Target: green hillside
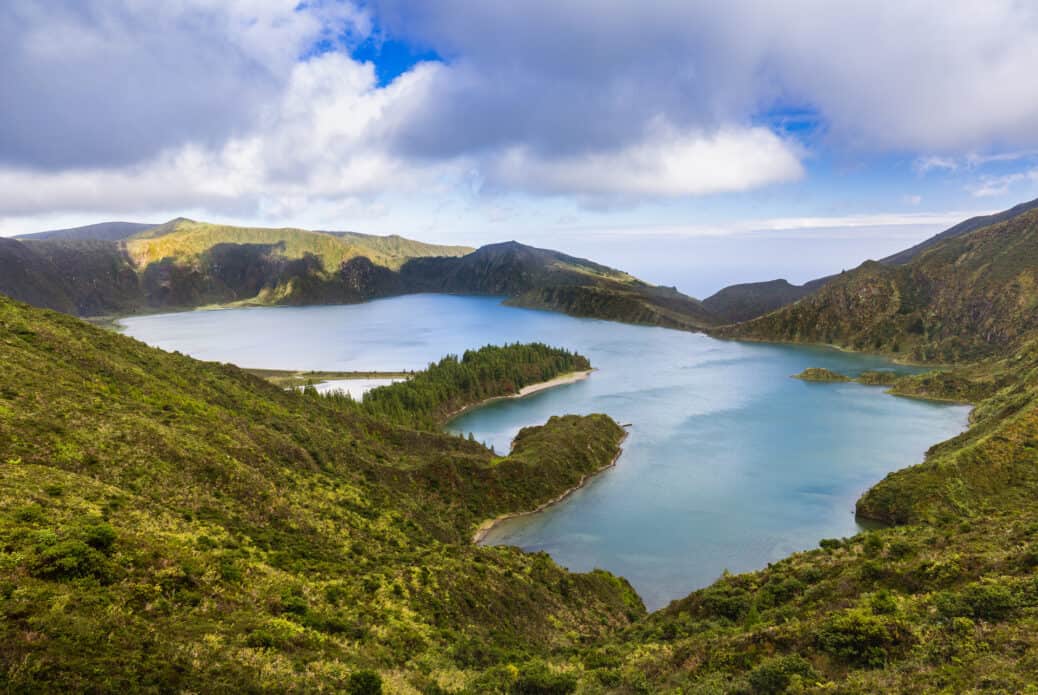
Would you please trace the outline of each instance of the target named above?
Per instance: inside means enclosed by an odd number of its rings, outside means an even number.
[[[777,562],[760,572],[728,577],[648,617],[628,584],[603,572],[571,575],[542,554],[471,546],[468,537],[482,520],[542,503],[613,461],[623,431],[605,416],[563,417],[521,431],[509,456],[499,457],[473,442],[435,432],[434,421],[419,419],[418,429],[394,424],[424,402],[426,411],[516,389],[523,382],[586,366],[581,357],[542,346],[487,348],[451,358],[369,403],[279,389],[234,367],[167,354],[68,317],[0,300],[0,507],[0,611],[4,616],[0,667],[13,690],[241,691],[344,690],[376,678],[388,693],[711,692],[722,693],[831,692],[1024,691],[1038,661],[1038,586],[1032,579],[1038,556],[1036,371],[1038,348],[1031,344],[1016,353],[949,373],[900,378],[892,384],[917,396],[983,393],[971,432],[934,448],[925,463],[888,477],[861,501],[876,516],[915,524],[822,543],[822,548]],[[503,365],[525,365],[513,376],[470,382],[474,374],[497,375]]]
[[[490,664],[512,662],[538,679],[543,658],[624,625],[644,611],[628,584],[603,572],[570,575],[543,556],[467,543],[479,522],[509,511],[532,508],[613,461],[623,431],[605,416],[563,417],[521,432],[513,452],[504,459],[463,438],[403,428],[369,417],[362,404],[277,388],[232,366],[204,363],[162,352],[59,314],[0,300],[0,545],[1,672],[7,687],[18,691],[170,691],[223,692],[343,689],[358,670],[374,670],[397,689],[434,681],[465,685]],[[498,359],[476,353],[471,360]]]
[[[1033,310],[1037,211],[941,242],[900,268],[868,263],[794,305],[723,332],[761,339],[811,340],[821,331],[834,342],[925,359],[959,359],[956,367],[910,376],[863,372],[855,388],[886,388],[896,395],[974,403],[970,429],[877,483],[857,503],[860,516],[895,526],[835,540],[744,575],[729,575],[649,616],[628,583],[605,572],[570,574],[544,554],[470,544],[473,531],[488,518],[537,507],[613,462],[624,431],[605,415],[563,416],[521,431],[508,454],[439,431],[439,422],[457,408],[589,365],[584,357],[538,344],[484,348],[445,358],[406,382],[378,389],[363,401],[280,389],[231,365],[202,363],[0,296],[0,632],[0,670],[9,691],[380,692],[395,693],[719,693],[1030,692],[1038,664],[1038,331]],[[502,244],[458,259],[420,259],[400,268],[411,287],[523,295],[545,291],[573,297],[631,295],[659,311],[690,312],[687,299],[559,253]],[[814,369],[801,377],[843,383],[841,374]]]
[[[0,283],[0,289],[19,300],[82,316],[108,316],[216,305],[303,305],[355,303],[382,297],[425,292],[505,296],[515,305],[561,311],[574,315],[694,330],[719,323],[701,303],[672,289],[649,285],[623,272],[587,260],[511,242],[489,245],[475,251],[466,247],[430,245],[396,236],[381,237],[348,232],[314,232],[292,228],[276,229],[229,227],[179,218],[119,241],[89,240],[8,240],[0,246],[0,267],[13,269]]]
[[[433,245],[397,237],[382,237],[349,233],[325,233],[292,228],[247,228],[178,219],[164,225],[140,232],[126,240],[127,249],[135,264],[141,269],[167,258],[187,260],[199,258],[219,244],[260,245],[276,248],[279,255],[289,259],[300,259],[308,255],[319,258],[325,270],[334,271],[352,258],[364,256],[376,264],[396,270],[410,258],[430,256],[459,256],[472,252],[470,247]]]
[[[737,323],[751,320],[791,304],[815,292],[836,276],[827,276],[807,282],[800,286],[792,285],[784,280],[747,283],[729,286],[702,301],[704,306],[720,319],[721,323]],[[1038,208],[1038,198],[994,214],[969,218],[911,247],[879,260],[880,264],[890,266],[903,265],[919,257],[926,251],[944,242],[999,223],[1008,221]]]
[[[825,343],[853,349],[894,354],[914,361],[959,362],[1005,353],[1038,327],[1038,209],[1007,220],[936,244],[905,265],[891,266],[870,261],[829,281],[824,287],[794,304],[757,319],[718,331],[726,337]]]

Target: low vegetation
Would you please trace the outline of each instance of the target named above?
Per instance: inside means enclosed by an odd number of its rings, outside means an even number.
[[[211,364],[165,353],[72,318],[0,299],[0,568],[0,665],[7,687],[22,691],[274,691],[323,689],[372,692],[377,678],[392,692],[468,688],[493,665],[513,664],[506,674],[517,683],[553,682],[556,655],[613,632],[645,612],[629,584],[606,573],[570,574],[542,554],[473,546],[468,541],[478,523],[506,512],[532,508],[611,462],[624,432],[606,416],[562,417],[522,432],[511,455],[502,457],[460,437],[405,427],[366,414],[360,404],[277,387],[231,366]]]
[[[853,380],[850,377],[837,373],[825,368],[808,368],[794,377],[805,381],[826,382],[848,382]]]
[[[932,244],[901,266],[871,261],[831,279],[818,290],[795,303],[743,324],[718,330],[727,337],[821,343],[870,352],[883,352],[917,362],[965,363],[1009,353],[1038,328],[1038,208],[1017,215],[1005,221]]]
[[[437,424],[454,409],[587,365],[585,358],[542,345],[485,348],[445,359],[404,383],[378,390],[363,401],[281,388],[231,366],[199,362],[0,297],[0,670],[10,691],[242,692],[331,691],[353,693],[717,693],[1034,692],[1038,661],[1038,338],[1033,303],[1037,211],[927,246],[898,268],[867,264],[787,308],[723,333],[765,339],[816,340],[955,364],[921,375],[863,372],[855,381],[889,388],[893,394],[974,403],[970,430],[931,448],[923,462],[889,475],[858,501],[858,515],[890,525],[846,539],[829,539],[753,573],[729,575],[649,616],[627,582],[602,571],[574,575],[543,554],[469,544],[472,533],[485,519],[541,505],[613,461],[624,431],[605,415],[563,416],[521,431],[507,456],[438,430]],[[493,292],[527,283],[522,272],[491,272],[493,261],[509,258],[512,271],[541,256],[510,246],[452,266],[450,259],[422,259],[421,273]],[[597,294],[574,278],[594,268],[560,264],[539,270],[575,297]],[[825,370],[807,371],[825,382],[848,378]],[[660,307],[670,307],[666,292],[646,291]],[[635,280],[610,275],[607,281],[635,287]]]

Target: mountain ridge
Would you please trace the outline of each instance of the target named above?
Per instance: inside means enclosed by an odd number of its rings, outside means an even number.
[[[747,322],[717,329],[717,335],[733,338],[823,343],[862,351],[883,352],[919,362],[966,362],[1010,351],[1038,327],[1038,209],[1032,209],[995,224],[939,241],[902,266],[869,261],[828,281],[822,288],[792,304]]]
[[[394,235],[382,237],[351,232],[315,232],[294,228],[237,228],[179,218],[151,227],[121,240],[13,240],[0,248],[0,263],[30,267],[3,285],[10,296],[83,316],[116,315],[147,311],[186,309],[215,304],[299,305],[349,303],[418,292],[434,292],[504,296],[514,305],[561,311],[575,315],[695,330],[718,322],[701,303],[670,288],[655,287],[607,266],[555,251],[528,246],[512,241],[475,248],[426,244]]]
[[[830,275],[809,281],[800,286],[792,285],[788,287],[781,284],[784,280],[778,280],[744,283],[726,287],[703,300],[703,304],[724,323],[738,323],[759,317],[793,303],[814,292],[839,275]],[[1009,220],[1038,208],[1038,198],[997,213],[967,219],[911,247],[881,259],[877,262],[887,265],[904,265],[936,245],[991,225]]]

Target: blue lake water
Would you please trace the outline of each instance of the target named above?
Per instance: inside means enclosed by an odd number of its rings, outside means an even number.
[[[586,380],[517,399],[497,401],[450,422],[452,431],[473,435],[503,453],[520,427],[543,423],[551,414],[603,412],[632,427],[618,465],[545,512],[502,522],[485,541],[547,551],[557,562],[578,572],[602,567],[630,579],[651,610],[712,582],[726,569],[735,572],[756,569],[796,551],[814,547],[820,538],[852,535],[858,531],[852,508],[859,494],[889,472],[921,461],[926,448],[960,432],[967,424],[968,408],[888,396],[880,388],[849,384],[806,383],[789,377],[813,365],[853,375],[865,369],[901,369],[879,358],[820,348],[727,342],[692,333],[626,325],[503,306],[494,298],[417,295],[348,306],[234,309],[138,317],[122,320],[126,333],[152,345],[206,359],[260,368],[347,370],[418,370],[445,354],[489,344],[535,340],[574,349],[588,356],[597,370]]]

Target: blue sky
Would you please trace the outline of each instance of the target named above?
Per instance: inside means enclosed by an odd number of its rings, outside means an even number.
[[[14,0],[0,8],[0,58],[9,77],[0,84],[0,235],[114,219],[160,221],[180,214],[220,222],[398,233],[426,240],[478,244],[510,238],[581,253],[702,296],[720,283],[780,276],[802,281],[907,246],[971,214],[1003,209],[1038,194],[1038,7],[1009,0],[926,2],[828,3],[813,0],[655,3],[529,0],[523,3],[397,0],[215,3],[199,0],[147,8],[129,0],[68,0],[45,4]]]

